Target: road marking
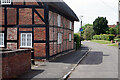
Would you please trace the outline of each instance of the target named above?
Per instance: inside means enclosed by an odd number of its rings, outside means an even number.
[[[81,58],[80,59],[77,63],[76,65],[75,63],[75,65],[67,74],[63,76],[62,80],[66,80],[75,69],[78,65],[87,55],[91,49],[90,47],[89,50],[86,52],[85,53],[83,57]]]

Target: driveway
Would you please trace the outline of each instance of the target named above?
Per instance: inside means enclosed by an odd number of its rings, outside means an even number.
[[[102,44],[97,43],[88,41],[86,41],[82,42],[83,45],[92,48],[92,49],[85,58],[76,68],[72,73],[69,78],[69,79],[72,78],[78,78],[82,80],[82,78],[114,78],[118,78],[118,49],[117,47],[113,47]],[[91,80],[93,79],[89,79]]]

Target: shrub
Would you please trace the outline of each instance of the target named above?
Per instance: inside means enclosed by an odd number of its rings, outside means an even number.
[[[116,38],[120,38],[120,35],[117,35]]]
[[[94,34],[93,39],[97,40],[101,40],[100,35],[95,35]]]
[[[114,39],[116,37],[114,35],[110,34],[101,34],[99,35],[95,35],[94,34],[93,39],[98,40],[106,40],[110,41]]]
[[[84,32],[83,37],[83,38],[87,40],[91,40],[93,36],[94,32],[93,28],[91,26],[87,26],[87,27]]]
[[[119,41],[120,41],[120,38],[115,38],[117,39],[113,39]]]
[[[76,42],[76,46],[75,44],[77,50],[79,47],[80,49],[80,38],[79,34],[75,33],[77,34],[74,34],[74,42]]]

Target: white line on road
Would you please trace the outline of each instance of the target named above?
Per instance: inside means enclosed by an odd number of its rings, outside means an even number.
[[[75,69],[78,65],[87,55],[91,49],[90,47],[89,50],[85,53],[83,57],[81,58],[80,59],[77,63],[76,65],[75,63],[75,65],[67,74],[63,76],[63,80],[66,80],[73,71],[74,69],[75,71]]]

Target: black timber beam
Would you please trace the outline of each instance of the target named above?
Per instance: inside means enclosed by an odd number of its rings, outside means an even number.
[[[5,7],[4,10],[4,15],[5,19],[4,17],[5,30],[4,41],[4,45],[6,49],[7,47],[7,7]]]
[[[46,60],[49,60],[49,11],[48,7],[46,3],[44,3],[44,16],[46,23]]]
[[[45,24],[46,22],[42,17],[37,11],[38,10],[34,10],[34,11],[40,18]]]

